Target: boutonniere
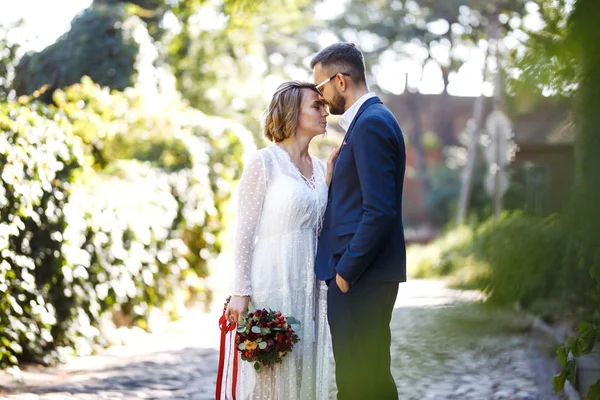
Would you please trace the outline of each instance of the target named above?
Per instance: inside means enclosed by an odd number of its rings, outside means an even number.
[[[344,140],[342,144],[342,146],[346,146],[347,144],[346,140]]]

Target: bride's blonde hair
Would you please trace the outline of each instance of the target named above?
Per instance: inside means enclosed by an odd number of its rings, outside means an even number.
[[[318,93],[314,84],[300,81],[290,81],[282,84],[277,88],[265,113],[264,134],[271,142],[278,143],[294,135],[297,126],[302,98],[302,89],[309,89]]]

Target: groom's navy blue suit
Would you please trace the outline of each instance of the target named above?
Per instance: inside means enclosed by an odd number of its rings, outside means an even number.
[[[377,97],[372,97],[361,106],[347,131],[337,159],[329,194],[323,229],[320,235],[315,267],[316,277],[321,280],[330,281],[328,292],[328,318],[332,336],[339,399],[398,399],[397,389],[390,372],[390,320],[398,289],[398,283],[406,280],[404,232],[401,213],[403,184],[405,169],[405,147],[402,132],[394,116]],[[346,293],[341,292],[335,281],[336,273],[350,283],[350,290]]]

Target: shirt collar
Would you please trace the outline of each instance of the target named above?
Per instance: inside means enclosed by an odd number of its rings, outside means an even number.
[[[339,121],[339,125],[340,125],[346,133],[359,110],[362,105],[369,99],[376,96],[373,92],[369,92],[361,97],[349,108],[344,112]]]

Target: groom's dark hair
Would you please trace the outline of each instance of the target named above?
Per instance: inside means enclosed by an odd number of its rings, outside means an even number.
[[[314,69],[315,65],[320,63],[322,67],[328,74],[332,75],[336,73],[343,73],[350,74],[353,80],[358,84],[366,85],[366,76],[363,56],[359,49],[352,43],[344,42],[340,42],[331,45],[322,50],[312,58],[310,65],[311,69]]]

